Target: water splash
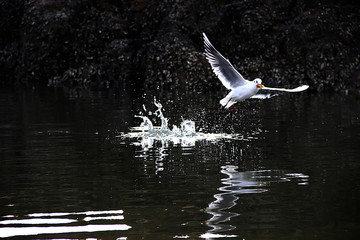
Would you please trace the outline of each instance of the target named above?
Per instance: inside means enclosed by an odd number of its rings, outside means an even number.
[[[146,110],[145,106],[143,106],[144,111],[149,116],[137,115],[134,116],[142,119],[140,126],[130,128],[130,133],[122,133],[120,137],[124,139],[134,139],[138,141],[132,144],[141,145],[143,149],[146,148],[151,148],[156,141],[161,142],[163,147],[167,147],[170,143],[175,145],[179,145],[183,147],[188,147],[195,146],[196,141],[206,140],[207,141],[216,141],[222,139],[229,139],[244,140],[243,136],[239,134],[211,133],[203,133],[196,130],[196,126],[194,121],[184,119],[179,126],[174,125],[170,129],[168,118],[165,117],[163,113],[163,105],[154,98],[154,105],[158,108],[154,113]],[[149,118],[152,114],[160,120],[161,124],[160,126],[155,126],[153,122]]]

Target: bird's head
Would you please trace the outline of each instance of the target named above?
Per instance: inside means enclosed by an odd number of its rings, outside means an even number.
[[[264,88],[264,86],[262,84],[262,80],[259,78],[254,79],[253,81],[256,85],[257,88]]]

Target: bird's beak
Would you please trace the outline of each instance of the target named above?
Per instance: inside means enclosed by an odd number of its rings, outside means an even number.
[[[260,88],[264,88],[264,85],[260,84],[257,84],[256,87],[262,89]]]

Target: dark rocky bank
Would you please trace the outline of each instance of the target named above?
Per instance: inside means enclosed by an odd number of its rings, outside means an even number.
[[[131,85],[144,88],[183,89],[202,91],[219,88],[221,84],[212,72],[203,54],[202,32],[206,33],[217,49],[249,80],[259,76],[267,86],[296,86],[300,84],[309,84],[314,91],[330,90],[342,92],[360,92],[360,1],[256,0],[228,1],[224,0],[198,1],[175,0],[169,1],[144,0],[128,1],[102,0],[76,0],[72,1],[56,0],[1,0],[0,85],[61,86],[88,88],[124,87]]]

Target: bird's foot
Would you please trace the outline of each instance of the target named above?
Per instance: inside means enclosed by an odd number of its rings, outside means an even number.
[[[224,106],[223,105],[221,109],[224,110],[228,104],[231,100],[231,97]]]

